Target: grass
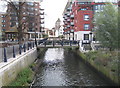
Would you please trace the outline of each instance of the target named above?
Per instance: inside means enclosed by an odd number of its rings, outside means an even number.
[[[26,68],[20,72],[14,81],[7,86],[29,86],[33,79],[34,75],[34,73],[30,67],[29,67],[27,68]]]

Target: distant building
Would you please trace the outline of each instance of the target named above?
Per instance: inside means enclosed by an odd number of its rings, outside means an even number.
[[[63,35],[63,25],[61,25],[61,21],[58,17],[58,19],[55,23],[55,37],[59,37],[59,36]]]
[[[26,2],[22,7],[22,12],[21,16],[23,16],[21,21],[23,22],[22,27],[22,29],[20,30],[22,30],[24,35],[23,39],[25,40],[34,39],[35,37],[35,33],[36,35],[36,37],[39,39],[41,35],[41,20],[40,13],[41,15],[40,10],[40,2]],[[10,5],[8,3],[8,8],[7,13],[8,13],[10,14],[6,14],[2,15],[2,31],[5,32],[6,39],[10,39],[15,40],[17,39],[18,30],[17,32],[18,22],[18,16],[17,18],[16,13]],[[18,3],[15,2],[17,6]]]

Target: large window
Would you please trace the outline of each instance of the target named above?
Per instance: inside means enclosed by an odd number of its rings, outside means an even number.
[[[90,25],[88,24],[84,24],[84,30],[89,30]]]
[[[89,15],[84,15],[84,20],[88,21],[89,19]]]
[[[2,27],[3,27],[7,26],[3,24]]]
[[[84,40],[89,40],[89,34],[84,34]]]

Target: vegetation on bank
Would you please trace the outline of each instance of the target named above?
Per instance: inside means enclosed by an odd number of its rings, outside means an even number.
[[[42,59],[47,49],[48,48],[39,48],[37,49],[38,51],[38,57],[36,61],[37,62],[35,62],[28,67],[24,69],[19,73],[14,81],[7,86],[24,86],[22,87],[26,86],[30,86],[34,78],[37,71],[37,68],[41,65]]]
[[[89,63],[91,64],[89,65],[91,65],[99,71],[103,73],[105,76],[109,78],[116,83],[118,83],[119,85],[120,79],[119,81],[120,76],[119,73],[120,75],[119,70],[120,72],[119,65],[119,56],[118,56],[120,53],[120,52],[116,51],[91,51],[86,53],[82,53],[78,51],[77,50],[77,54],[83,58],[81,59],[83,59]]]
[[[118,19],[120,19],[120,13],[118,13],[118,9],[117,5],[111,3],[107,3],[104,7],[103,11],[99,11],[101,12],[95,14],[94,18],[94,22],[95,28],[94,28],[96,39],[98,42],[99,40],[101,44],[105,47],[109,48],[110,50],[114,50],[118,49],[116,50],[120,49],[120,39],[119,34],[120,36],[120,31],[118,26],[119,24]]]
[[[27,68],[23,69],[18,75],[14,81],[7,86],[30,86],[31,82],[32,83],[34,76],[35,72],[33,71],[31,67],[35,64],[33,64]]]

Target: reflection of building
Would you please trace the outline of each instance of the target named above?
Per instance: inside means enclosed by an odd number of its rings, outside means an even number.
[[[64,29],[65,39],[74,40],[72,39],[79,40],[86,40],[84,41],[92,40],[93,36],[91,32],[94,27],[92,22],[93,20],[94,14],[100,11],[102,11],[104,6],[105,6],[105,1],[107,0],[102,0],[102,2],[99,2],[95,0],[68,0],[69,2],[67,4],[63,13],[64,23]],[[114,0],[113,1],[114,3]]]
[[[27,3],[23,3],[25,4],[20,7],[22,7],[21,12],[22,10],[21,17],[22,17],[21,19],[22,25],[21,23],[22,27],[22,30],[21,28],[23,35],[23,39],[26,40],[34,38],[35,34],[35,31],[38,37],[36,38],[41,38],[39,37],[41,33],[39,32],[41,31],[40,28],[40,19],[41,21],[40,16],[40,2],[25,2]],[[18,19],[19,19],[16,14],[17,14],[9,4],[8,7],[7,14],[2,15],[3,20],[2,21],[2,31],[5,32],[7,40],[8,39],[16,40],[18,35]],[[14,4],[17,6],[18,4],[19,3]],[[11,14],[8,14],[9,13]]]

